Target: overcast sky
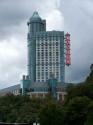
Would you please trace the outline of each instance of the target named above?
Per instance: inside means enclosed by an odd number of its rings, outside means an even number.
[[[66,81],[71,82],[79,82],[84,80],[88,74],[89,72],[89,68],[91,63],[93,63],[93,0],[0,0],[0,89],[3,88],[16,84],[18,84],[23,74],[27,74],[27,22],[30,17],[35,10],[38,11],[40,16],[47,21],[47,30],[63,30],[66,32],[64,33],[69,32],[71,35],[71,66],[67,68],[66,66]]]

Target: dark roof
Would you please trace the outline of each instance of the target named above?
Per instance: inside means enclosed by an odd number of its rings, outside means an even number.
[[[42,87],[40,88],[48,87],[48,83],[42,82],[34,82],[34,84],[32,84],[31,83],[30,88],[35,88]]]

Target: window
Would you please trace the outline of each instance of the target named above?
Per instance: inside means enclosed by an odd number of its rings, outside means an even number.
[[[48,72],[46,72],[46,76],[48,76]]]
[[[40,77],[40,72],[38,72],[38,76]]]
[[[40,56],[40,53],[38,51],[37,55]]]
[[[52,56],[52,54],[53,53],[49,52],[49,56]]]
[[[58,42],[56,42],[56,46],[58,46]]]
[[[56,56],[58,56],[58,54],[60,53],[56,52]]]
[[[48,53],[46,51],[45,56],[48,56]]]

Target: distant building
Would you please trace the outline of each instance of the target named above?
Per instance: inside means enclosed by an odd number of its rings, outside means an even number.
[[[52,97],[58,99],[64,100],[64,96],[66,95],[65,88],[66,88],[65,77],[65,56],[64,52],[65,48],[64,41],[64,32],[62,31],[46,31],[46,20],[41,19],[41,18],[38,14],[38,12],[34,12],[32,16],[29,20],[27,24],[28,26],[28,35],[27,39],[28,51],[28,74],[27,76],[23,76],[23,78],[21,81],[21,86],[14,86],[14,88],[12,88],[10,87],[11,92],[15,94],[14,91],[19,92],[16,90],[21,90],[22,95],[26,94],[30,95],[32,97],[38,97],[43,98],[49,93],[51,93]],[[4,89],[0,91],[7,91],[8,88]],[[14,89],[17,87],[18,87],[18,89]]]

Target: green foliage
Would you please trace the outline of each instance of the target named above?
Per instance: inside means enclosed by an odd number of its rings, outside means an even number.
[[[87,118],[85,122],[85,125],[93,125],[93,101],[91,101],[91,102],[88,106],[88,111]]]
[[[91,70],[89,75],[83,83],[78,84],[74,85],[76,84],[70,84],[67,88],[67,96],[65,100],[65,112],[64,125],[66,124],[67,125],[71,125],[69,124],[76,125],[93,125],[93,63],[90,67],[90,71]]]
[[[40,122],[40,125],[62,125],[93,125],[93,63],[90,68],[91,70],[89,75],[86,80],[82,83],[76,85],[74,84],[70,84],[67,88],[67,94],[64,105],[60,102],[53,100],[52,99],[49,92],[48,96],[45,99],[29,98],[29,96],[15,96],[9,92],[6,96],[0,97],[0,122],[9,122],[9,123],[13,122],[24,123],[28,123],[32,124],[34,122]]]
[[[65,121],[66,125],[71,125],[69,124],[75,125],[73,124],[78,125],[83,125],[83,123],[84,123],[87,116],[88,110],[88,105],[89,105],[91,100],[87,97],[76,97],[74,98],[69,100],[69,101],[65,108]]]
[[[60,106],[52,102],[53,103],[49,103],[42,108],[39,114],[39,119],[40,117],[39,121],[41,125],[58,125],[56,124],[61,125],[62,125],[64,120],[64,114],[62,106]]]
[[[68,94],[67,95],[66,102],[67,104],[69,100],[77,96],[86,96],[91,99],[93,99],[93,90],[92,92],[93,88],[93,64],[91,64],[90,69],[90,74],[89,75],[83,83],[75,84],[77,85],[73,84],[70,84],[67,88],[67,92]]]
[[[44,103],[44,100],[36,99],[31,99],[27,96],[18,96],[10,95],[10,94],[2,97],[0,97],[0,122],[18,122],[22,123],[24,122],[28,123],[32,123],[34,119],[35,121],[38,116],[38,113],[40,109]]]
[[[90,73],[88,77],[86,78],[85,82],[88,83],[93,83],[93,64],[91,64],[90,69]]]
[[[37,121],[38,123],[39,119],[40,116],[40,118],[44,115],[43,113],[45,112],[42,112],[42,114],[41,116],[41,111],[43,111],[44,108],[49,105],[49,113],[51,116],[52,118],[52,115],[56,117],[57,115],[57,120],[56,118],[55,123],[58,119],[61,121],[62,121],[61,119],[62,115],[61,110],[62,105],[61,107],[58,105],[61,105],[57,102],[47,97],[46,99],[42,99],[32,98],[32,99],[28,96],[15,96],[9,93],[8,95],[1,97],[0,98],[0,122],[6,122],[11,123],[15,122],[22,123],[28,123],[32,124],[32,123]],[[60,116],[58,114],[59,112]],[[47,116],[49,119],[48,115]],[[52,112],[53,110],[53,114]]]
[[[84,83],[79,83],[81,84],[75,85],[73,86],[68,89],[67,88],[67,93],[68,93],[66,98],[66,102],[67,104],[69,100],[77,96],[86,96],[91,99],[93,99],[93,83],[88,84]]]

